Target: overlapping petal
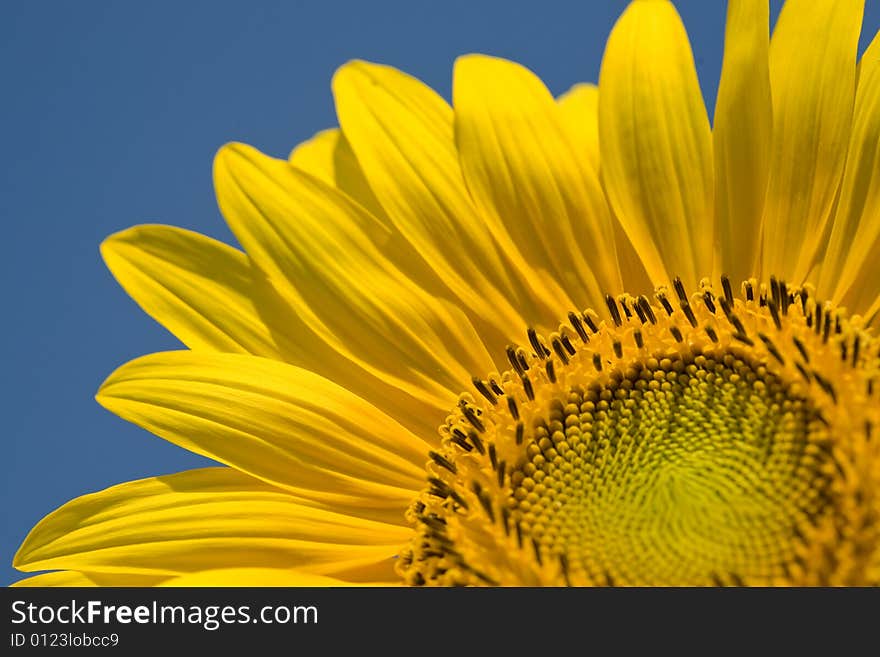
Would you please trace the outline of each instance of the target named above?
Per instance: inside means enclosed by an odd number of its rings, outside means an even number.
[[[170,578],[166,575],[150,575],[126,573],[89,573],[67,570],[44,573],[21,579],[10,585],[14,587],[26,588],[35,587],[148,587],[160,585]]]
[[[820,295],[847,306],[851,311],[864,313],[870,318],[880,307],[874,309],[875,301],[880,295],[880,34],[877,34],[861,59],[853,120],[846,164],[828,248],[823,257],[818,289]]]
[[[285,492],[229,468],[209,468],[131,482],[72,500],[42,520],[30,533],[16,555],[15,567],[27,571],[61,568],[100,573],[128,573],[155,576],[183,574],[222,568],[259,568],[298,569],[318,575],[331,575],[336,571],[389,558],[409,535],[406,528],[299,505]]]
[[[381,253],[379,244],[389,235],[388,229],[345,194],[281,160],[272,159],[244,145],[231,145],[220,151],[215,164],[218,200],[231,227],[250,255],[294,309],[313,336],[352,364],[347,375],[340,372],[343,381],[363,370],[375,380],[392,385],[386,396],[406,395],[412,404],[411,414],[440,413],[454,403],[458,393],[474,374],[491,371],[495,366],[474,326],[458,306],[423,290]]]
[[[423,466],[430,445],[404,428],[392,418],[339,385],[306,370],[275,361],[245,355],[181,352],[156,353],[134,360],[115,371],[102,386],[96,399],[117,415],[187,449],[216,460],[309,499],[345,507],[362,508],[365,515],[403,523],[402,514],[424,479]]]
[[[599,86],[599,128],[602,177],[612,208],[655,283],[662,283],[677,275],[692,285],[712,270],[713,248],[713,167],[711,133],[687,35],[675,8],[666,0],[635,0],[620,17],[608,40],[601,68]]]
[[[393,224],[467,309],[470,318],[483,322],[487,343],[501,345],[521,338],[528,322],[546,321],[564,292],[548,278],[534,275],[505,232],[493,232],[475,210],[462,176],[453,135],[453,112],[447,103],[428,86],[390,67],[355,60],[339,69],[332,80],[337,112],[343,133],[356,156],[373,191]],[[551,294],[536,294],[549,284]]]
[[[311,139],[299,145],[291,152],[289,160],[292,165],[335,187],[349,196],[375,217],[380,218],[385,226],[391,225],[378,201],[370,188],[358,161],[344,136],[339,129],[328,129],[317,134]]]
[[[284,568],[223,568],[189,573],[164,580],[160,586],[167,587],[317,587],[323,588],[334,587],[347,587],[359,585],[339,578],[326,576]],[[374,583],[371,585],[390,585],[383,583]],[[364,587],[372,584],[359,584]]]
[[[595,169],[578,156],[566,138],[558,108],[552,96],[537,76],[518,64],[487,56],[469,55],[458,59],[455,66],[453,90],[456,141],[464,177],[476,205],[496,233],[507,231],[533,268],[549,272],[568,291],[577,307],[601,307],[606,292],[622,292],[611,218]]]
[[[857,48],[865,0],[787,0],[779,17],[770,44],[770,76],[773,106],[773,137],[768,185],[763,217],[762,271],[799,284],[805,280],[827,235],[826,231],[841,180],[850,134],[855,88]]]
[[[716,273],[724,273],[737,282],[759,275],[761,236],[761,220],[768,179],[773,118],[769,71],[769,6],[766,0],[729,0],[728,7],[723,65],[716,103],[713,136],[715,172],[715,214],[718,261],[715,266]]]
[[[107,265],[122,287],[145,311],[192,349],[251,354],[280,359],[288,358],[293,350],[283,328],[289,319],[283,315],[259,313],[255,304],[261,295],[259,288],[266,285],[245,254],[225,244],[191,231],[165,225],[140,225],[112,235],[102,243],[101,251]],[[275,325],[273,331],[267,323],[267,319]]]
[[[585,158],[596,173],[600,170],[600,157],[598,123],[598,88],[595,84],[581,83],[575,85],[557,99],[559,110],[559,116],[568,141],[578,155]]]

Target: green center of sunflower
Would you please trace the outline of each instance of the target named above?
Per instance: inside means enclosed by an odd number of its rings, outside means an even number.
[[[566,398],[552,400],[545,416],[536,420],[524,462],[511,473],[512,498],[507,503],[525,531],[545,555],[566,555],[571,574],[618,583],[657,580],[699,584],[708,574],[769,577],[784,575],[783,566],[794,558],[792,536],[824,509],[828,481],[823,473],[829,457],[821,448],[827,433],[811,405],[772,374],[729,353],[713,356],[650,358],[624,371],[612,371],[606,383],[572,388]]]
[[[804,290],[790,291],[773,281],[770,291],[747,283],[743,300],[734,299],[725,280],[724,296],[716,299],[707,285],[691,300],[679,284],[677,310],[660,289],[655,307],[645,297],[609,299],[612,322],[599,322],[593,313],[570,314],[570,323],[545,338],[530,330],[530,350],[512,347],[507,351],[512,370],[474,382],[481,402],[465,394],[442,430],[442,447],[429,455],[427,488],[409,511],[418,533],[399,561],[399,571],[411,584],[600,585],[677,585],[865,582],[876,576],[879,552],[877,444],[870,438],[880,420],[874,381],[877,374],[878,342],[828,306],[814,303]]]

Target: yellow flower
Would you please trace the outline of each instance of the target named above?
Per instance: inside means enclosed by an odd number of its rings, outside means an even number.
[[[340,128],[320,133],[282,162],[237,143],[222,148],[214,162],[218,204],[245,252],[178,228],[142,225],[110,237],[102,246],[107,265],[131,296],[190,349],[142,357],[121,367],[102,385],[97,400],[108,409],[170,441],[227,465],[131,482],[73,500],[38,523],[14,559],[23,571],[59,570],[22,584],[292,584],[363,583],[544,585],[880,584],[880,343],[870,327],[880,303],[880,38],[855,62],[864,5],[856,0],[788,0],[770,40],[767,2],[730,0],[714,128],[710,128],[685,31],[672,3],[637,0],[621,16],[608,40],[598,87],[580,84],[556,101],[533,73],[511,62],[472,54],[455,62],[452,108],[419,81],[388,67],[356,61],[343,66],[332,80]]]

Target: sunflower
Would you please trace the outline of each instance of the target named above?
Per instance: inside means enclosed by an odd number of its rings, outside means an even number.
[[[767,2],[730,0],[714,125],[710,128],[685,29],[671,2],[635,0],[619,18],[607,42],[598,86],[582,84],[555,100],[534,73],[515,63],[477,54],[455,62],[452,107],[425,85],[393,68],[355,60],[339,69],[332,82],[340,128],[321,132],[280,161],[239,143],[222,147],[213,167],[218,203],[243,251],[168,225],[139,226],[111,236],[101,247],[109,269],[138,304],[189,348],[144,356],[120,367],[102,386],[96,399],[114,414],[223,465],[131,482],[73,500],[44,518],[27,536],[14,561],[23,571],[57,571],[23,580],[24,585],[276,584],[553,585],[877,585],[880,581],[880,345],[873,328],[880,300],[880,38],[856,61],[864,4],[854,0],[788,0],[770,40]]]

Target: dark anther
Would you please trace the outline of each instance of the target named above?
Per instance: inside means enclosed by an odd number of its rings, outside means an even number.
[[[693,311],[693,310],[688,302],[685,301],[680,304],[681,308],[692,327],[695,328],[698,326],[698,323]]]
[[[472,382],[476,390],[492,404],[497,405],[497,400],[494,394],[487,386],[485,382],[477,377],[473,377]]]
[[[520,365],[523,372],[528,371],[530,368],[526,356],[525,352],[521,348],[517,348],[516,353],[516,357]]]
[[[436,477],[428,477],[428,481],[438,492],[442,493],[439,497],[447,497],[450,490],[451,490],[448,484],[442,480]]]
[[[771,276],[770,278],[771,296],[772,300],[777,306],[777,307],[781,306],[781,293],[780,289],[779,284],[775,276]]]
[[[602,371],[602,364],[600,355],[596,352],[593,356],[593,362],[594,368],[598,371]]]
[[[595,334],[599,332],[598,326],[591,315],[590,311],[583,311],[582,316],[584,321],[587,325],[590,330]]]
[[[499,462],[497,470],[498,474],[498,482],[499,486],[504,486],[504,481],[506,470],[506,462],[502,460]]]
[[[729,321],[732,314],[732,306],[728,303],[726,299],[719,299],[719,304],[726,317]]]
[[[549,380],[551,383],[555,383],[556,379],[555,366],[553,360],[548,360],[545,365],[546,372]]]
[[[551,341],[551,343],[553,350],[559,358],[564,364],[568,364],[569,360],[570,360],[563,347],[561,342],[558,338],[554,337]]]
[[[525,393],[529,400],[534,400],[535,396],[533,386],[529,378],[524,375],[521,380]]]
[[[817,303],[815,305],[815,325],[814,329],[816,334],[819,335],[822,325],[822,313],[823,313],[821,304]]]
[[[745,281],[744,285],[746,296],[746,301],[754,301],[754,287],[750,281]],[[730,305],[733,305],[732,300]]]
[[[509,536],[509,525],[510,511],[507,506],[502,506],[501,509],[502,523],[504,531],[506,536]]]
[[[857,366],[859,356],[860,346],[860,336],[857,334],[854,338],[853,344],[852,363],[853,367]]]
[[[613,577],[609,571],[605,571],[604,573],[606,582],[606,586],[610,587],[614,587],[615,585],[615,581]]]
[[[524,433],[524,425],[522,422],[518,422],[516,426],[516,444],[521,445],[523,441]]]
[[[638,300],[638,307],[640,307],[648,319],[652,324],[656,324],[656,317],[650,304],[647,298],[643,295],[641,295]]]
[[[542,343],[534,328],[528,328],[527,332],[529,341],[537,357],[542,359],[550,353]]]
[[[495,521],[495,514],[491,503],[491,499],[483,492],[479,482],[473,482],[473,490],[486,513],[493,524]]]
[[[644,340],[640,330],[635,330],[633,335],[636,345],[640,350],[644,345]]]
[[[493,378],[489,378],[489,384],[492,391],[499,396],[504,394],[503,390],[496,380]]]
[[[774,344],[769,337],[762,333],[758,333],[758,337],[761,339],[768,351],[781,365],[785,365],[785,362],[782,356]]]
[[[754,341],[750,338],[745,333],[739,332],[735,332],[737,333],[733,333],[731,337],[736,340],[750,346],[754,346]]]
[[[469,439],[474,446],[481,455],[485,455],[485,448],[482,441],[477,433],[473,431],[469,431],[468,436]]]
[[[622,342],[615,340],[612,345],[615,354],[618,359],[622,358],[623,354],[622,347]]]
[[[683,337],[679,329],[675,326],[671,326],[669,330],[671,334],[676,341],[680,343],[683,341]]]
[[[714,314],[716,310],[714,302],[713,296],[710,291],[706,290],[703,295],[703,301],[706,307],[710,313]]]
[[[485,427],[483,423],[479,418],[476,413],[474,409],[469,406],[462,406],[461,409],[464,416],[477,431],[481,432],[485,432]]]
[[[780,318],[778,305],[775,301],[771,300],[768,303],[768,308],[770,312],[777,330],[781,330],[782,326]]]
[[[724,297],[728,304],[732,306],[734,302],[733,294],[729,277],[726,274],[721,276],[721,281]]]
[[[559,554],[560,569],[561,569],[566,586],[572,586],[571,581],[569,575],[569,568],[568,559],[565,554]]]
[[[731,314],[728,319],[732,325],[736,328],[737,332],[743,335],[747,335],[745,328],[738,316],[732,313]]]
[[[515,526],[516,530],[518,547],[522,550],[523,542],[523,538],[522,529],[520,521],[516,521]]]
[[[583,325],[583,324],[575,312],[568,312],[568,318],[570,323],[580,338],[584,343],[588,342],[588,337]]]
[[[644,324],[647,322],[647,317],[645,313],[640,304],[640,300],[636,300],[633,305],[636,313],[641,323]]]
[[[467,452],[473,451],[473,446],[469,443],[467,441],[463,434],[457,429],[455,429],[452,436],[451,435],[450,440],[463,449]]]
[[[795,362],[795,365],[801,375],[807,383],[811,383],[811,377],[802,364],[798,362]]]
[[[688,303],[688,298],[684,286],[680,278],[676,277],[673,282],[673,286],[676,293],[679,299],[683,303]]]
[[[788,290],[786,284],[783,279],[779,281],[780,300],[780,304],[781,310],[783,315],[787,315],[788,309],[791,302]]]
[[[518,406],[514,397],[512,396],[507,396],[507,402],[509,411],[511,415],[514,420],[519,420],[519,411]]]
[[[840,321],[840,316],[838,313],[835,317],[835,333],[838,334],[842,333],[842,329]]]
[[[713,343],[718,343],[718,337],[716,333],[712,327],[706,325],[705,331],[707,335]]]
[[[573,356],[576,354],[576,350],[567,334],[563,332],[560,336],[560,340],[563,346],[569,354],[569,355]]]
[[[659,292],[655,295],[659,301],[668,315],[672,315],[674,311],[668,299],[664,293]]]
[[[496,449],[494,443],[489,443],[488,449],[490,460],[493,470],[497,470],[498,463]]]
[[[794,344],[800,353],[806,363],[809,363],[810,361],[809,355],[805,347],[801,341],[796,337],[792,335],[792,340]]]
[[[826,313],[824,317],[823,329],[822,340],[823,338],[823,343],[827,343],[830,334],[831,322],[831,317],[829,313]]]
[[[446,469],[452,473],[457,475],[457,468],[454,463],[451,462],[440,454],[432,450],[429,452],[429,456],[437,465]]]
[[[454,490],[450,489],[449,497],[460,506],[466,510],[469,510],[469,506],[465,500]]]
[[[543,565],[541,545],[536,538],[532,538],[532,543],[535,555],[536,560],[539,566]]]
[[[516,348],[514,345],[508,345],[505,349],[506,355],[511,365],[516,372],[521,376],[523,375],[525,370],[517,357]]]
[[[813,369],[813,374],[815,379],[825,393],[829,395],[834,403],[837,404],[837,397],[836,392],[832,384],[828,380],[824,378]]]
[[[610,312],[612,320],[617,327],[620,327],[622,324],[622,319],[616,302],[610,294],[606,294],[605,300]]]

